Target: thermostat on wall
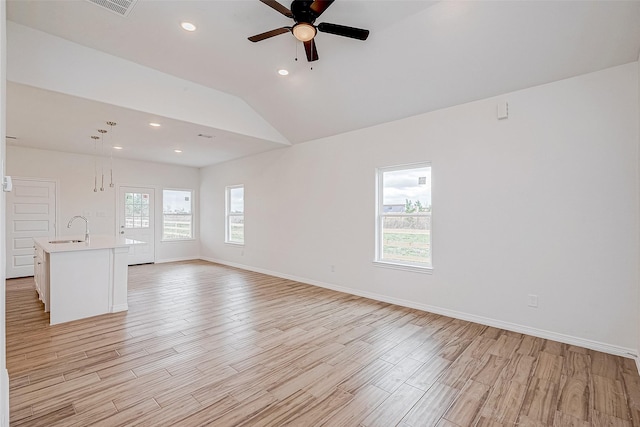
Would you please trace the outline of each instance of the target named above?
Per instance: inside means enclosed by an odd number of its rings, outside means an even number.
[[[508,104],[506,101],[502,101],[497,104],[497,119],[501,120],[503,119],[507,119],[508,117]]]

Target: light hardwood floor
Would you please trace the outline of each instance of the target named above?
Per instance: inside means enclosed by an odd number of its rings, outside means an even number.
[[[10,377],[11,426],[20,426],[306,426],[530,426],[640,426],[640,378],[632,360],[293,282],[206,262],[196,261],[168,264],[136,266],[129,269],[129,311],[50,327],[37,299],[32,278],[7,280],[7,364]]]

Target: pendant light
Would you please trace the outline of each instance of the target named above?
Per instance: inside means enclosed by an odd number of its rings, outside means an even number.
[[[101,141],[100,160],[101,158],[101,184],[100,191],[104,191],[104,134],[107,133],[107,130],[101,129],[97,130],[102,134]]]
[[[111,132],[110,141],[110,182],[109,187],[112,188],[114,187],[113,178],[113,126],[117,126],[117,123],[113,121],[107,121],[106,124],[111,127],[110,128]]]
[[[91,136],[91,137],[94,141],[94,187],[93,191],[95,192],[99,191],[97,189],[97,140],[101,137],[97,136]]]

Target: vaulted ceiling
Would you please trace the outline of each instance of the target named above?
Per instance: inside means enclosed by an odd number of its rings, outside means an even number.
[[[316,38],[320,60],[308,64],[302,43],[287,33],[256,43],[248,42],[248,36],[291,24],[290,20],[257,0],[210,1],[164,0],[138,0],[126,18],[85,0],[8,0],[8,67],[7,124],[8,144],[90,153],[89,138],[106,119],[120,122],[116,134],[126,149],[116,155],[199,167],[263,151],[309,141],[638,60],[640,48],[640,1],[470,1],[336,0],[317,21],[370,29],[369,40],[361,41],[319,32]],[[55,60],[60,60],[68,70],[89,67],[87,47],[96,52],[93,69],[74,86],[43,83]],[[126,71],[135,65],[138,80],[124,91],[111,80],[116,66]],[[127,98],[133,88],[144,86],[143,75],[156,76],[162,83]],[[66,52],[32,53],[45,39]],[[180,91],[199,97],[198,108],[188,106]],[[195,32],[185,32],[179,25],[186,20],[198,26]],[[44,65],[33,75],[35,66],[23,58],[35,58]],[[149,128],[148,121],[162,121],[161,130]],[[173,95],[144,103],[157,93]],[[233,104],[235,109],[224,116],[225,106]],[[289,76],[279,76],[278,69],[287,68]],[[107,87],[99,96],[94,89],[102,85]],[[198,134],[215,136],[205,142]],[[122,97],[109,97],[120,89]],[[176,156],[175,147],[184,151]],[[173,103],[181,108],[167,108]]]

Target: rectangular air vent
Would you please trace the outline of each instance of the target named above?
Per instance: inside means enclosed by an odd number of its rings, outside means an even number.
[[[204,134],[200,133],[199,135],[198,133],[198,137],[199,137],[210,139],[214,137],[211,135]]]
[[[138,0],[85,0],[97,5],[112,12],[122,16],[128,16],[134,7]]]

